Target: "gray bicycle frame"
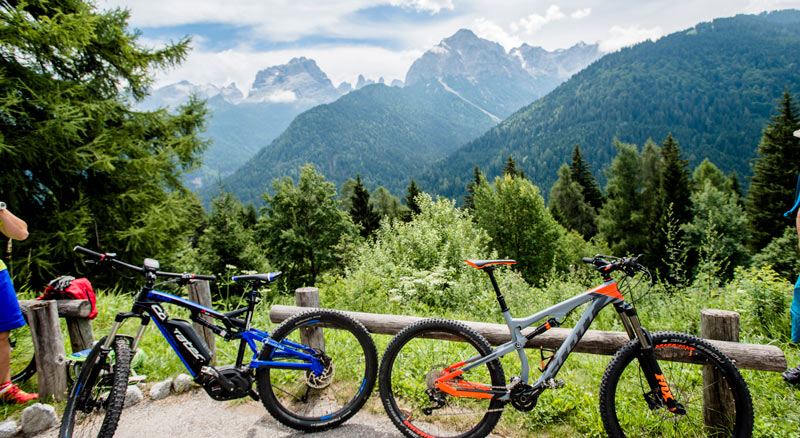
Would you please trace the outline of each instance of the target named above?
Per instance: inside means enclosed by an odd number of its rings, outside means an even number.
[[[527,385],[530,373],[528,360],[523,348],[528,340],[521,330],[538,323],[548,317],[552,317],[559,321],[576,308],[586,303],[590,303],[568,337],[563,342],[542,374],[532,386],[536,388],[543,387],[548,380],[554,378],[567,358],[599,312],[607,305],[613,303],[618,305],[617,310],[630,339],[639,338],[645,348],[650,344],[642,329],[632,305],[620,299],[597,292],[616,283],[613,279],[605,282],[601,285],[527,317],[523,318],[512,318],[493,276],[491,270],[487,270],[492,282],[502,309],[502,313],[511,334],[511,340],[493,349],[492,353],[486,356],[477,355],[464,361],[466,365],[460,368],[464,372],[506,355],[516,350],[521,363],[520,383]],[[505,393],[499,400],[508,400],[511,393]]]

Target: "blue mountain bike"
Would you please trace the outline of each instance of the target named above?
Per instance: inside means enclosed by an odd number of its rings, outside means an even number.
[[[147,258],[141,268],[119,260],[111,253],[101,254],[76,245],[75,251],[88,256],[93,262],[142,274],[146,282],[135,299],[131,311],[117,314],[110,332],[91,349],[70,392],[62,419],[60,437],[110,437],[114,434],[123,408],[130,369],[130,361],[151,319],[198,384],[215,400],[227,400],[248,397],[261,401],[272,416],[287,426],[304,431],[319,431],[339,425],[354,415],[364,404],[374,388],[377,371],[377,354],[373,340],[362,324],[339,312],[326,309],[313,309],[285,320],[272,334],[251,327],[254,307],[260,301],[259,286],[275,280],[281,272],[239,276],[233,280],[248,282],[250,290],[245,307],[225,313],[205,307],[184,298],[156,290],[155,287],[170,283],[186,285],[196,280],[214,280],[213,276],[159,271],[159,262]],[[213,366],[209,348],[187,320],[170,318],[162,306],[163,302],[189,310],[191,319],[227,341],[240,341],[235,363],[227,366]],[[140,320],[138,331],[134,337],[119,334],[122,323],[131,318]],[[253,355],[249,361],[244,361],[248,350]],[[157,278],[171,279],[157,285]]]

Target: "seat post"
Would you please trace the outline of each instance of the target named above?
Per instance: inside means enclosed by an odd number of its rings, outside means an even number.
[[[483,269],[488,275],[490,279],[496,294],[497,300],[501,308],[501,312],[508,312],[509,310],[495,278],[493,272],[495,268],[492,266],[488,266]]]

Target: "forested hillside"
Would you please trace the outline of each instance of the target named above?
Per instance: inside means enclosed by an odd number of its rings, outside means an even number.
[[[694,167],[708,156],[725,172],[735,171],[741,176],[750,176],[749,160],[753,158],[764,125],[785,88],[795,95],[800,91],[800,11],[782,11],[755,16],[739,16],[714,20],[651,42],[644,42],[603,57],[546,96],[516,113],[481,137],[465,145],[450,156],[431,166],[416,178],[423,190],[461,199],[476,164],[489,176],[498,175],[507,157],[512,155],[533,182],[547,192],[556,179],[559,166],[569,161],[570,153],[577,143],[599,180],[604,181],[602,170],[615,155],[614,139],[642,145],[648,138],[663,139],[671,132]]]
[[[495,123],[488,115],[436,84],[399,88],[375,84],[350,93],[331,104],[317,106],[298,116],[284,133],[256,155],[224,182],[224,187],[245,202],[260,203],[260,196],[268,189],[273,179],[286,175],[296,178],[299,167],[310,162],[337,186],[359,173],[368,187],[383,185],[393,193],[402,193],[411,175],[422,170],[425,165],[452,152],[455,148],[489,128]]]

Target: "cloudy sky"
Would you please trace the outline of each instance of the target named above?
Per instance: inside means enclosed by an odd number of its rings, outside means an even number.
[[[96,0],[99,8],[123,7],[131,11],[130,25],[142,32],[141,42],[150,47],[158,47],[187,35],[192,37],[192,51],[183,66],[157,74],[157,85],[164,85],[185,79],[197,84],[210,83],[225,85],[234,81],[245,93],[249,89],[257,71],[302,56],[314,59],[336,85],[344,81],[354,84],[358,75],[363,74],[368,78],[403,79],[411,63],[425,51],[462,28],[472,29],[478,36],[501,43],[507,51],[524,43],[552,50],[569,47],[579,42],[598,43],[605,52],[648,39],[654,39],[714,18],[791,8],[800,9],[800,0],[573,0],[563,1],[545,0],[144,0]]]

